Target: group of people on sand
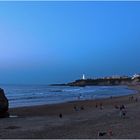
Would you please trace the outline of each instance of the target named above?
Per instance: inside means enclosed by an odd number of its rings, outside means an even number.
[[[113,137],[113,134],[112,129],[110,129],[106,132],[98,132],[98,137],[107,135],[111,137],[112,135]]]
[[[121,118],[125,118],[126,116],[127,110],[126,112],[126,108],[123,104],[119,106],[118,105],[114,105],[115,109],[119,109],[119,114]],[[84,106],[82,105],[83,106],[78,107],[80,106],[75,106],[73,107],[74,111],[77,111],[75,112],[82,110],[84,110]],[[95,106],[95,107],[100,109],[101,111],[103,109],[103,105],[101,101],[100,103],[96,103]],[[138,102],[138,97],[133,98],[135,97],[134,96],[130,96],[129,99],[129,101],[134,101]],[[61,118],[63,117],[61,112],[59,115],[60,119]]]
[[[79,107],[78,106],[74,106],[74,110],[77,111],[84,110],[84,106],[83,105]]]
[[[73,108],[75,112],[76,110],[76,112],[82,110],[84,110],[85,109],[83,105],[79,107],[78,106],[74,106]],[[63,116],[61,112],[59,115],[59,118],[63,118]]]
[[[120,110],[119,114],[121,118],[125,118],[127,113],[126,108],[123,104],[121,106],[115,105],[114,106],[115,108]],[[138,102],[138,97],[130,96],[129,99],[129,101],[133,101]]]
[[[123,104],[119,106],[118,105],[114,105],[115,109],[119,109],[119,113],[120,117],[125,118],[126,116],[127,110],[126,112],[126,108]]]
[[[129,99],[129,101],[133,101],[138,102],[138,97],[133,98],[135,97],[134,96],[130,96]]]
[[[102,111],[103,107],[103,104],[101,103],[97,104],[97,102],[95,106],[97,109],[99,107]]]

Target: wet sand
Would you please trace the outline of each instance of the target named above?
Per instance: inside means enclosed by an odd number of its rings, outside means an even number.
[[[89,138],[94,139],[98,138],[102,139],[107,138],[107,139],[112,138],[116,139],[117,138],[127,139],[132,138],[130,139],[140,138],[140,123],[139,119],[140,109],[140,86],[132,86],[130,87],[138,91],[138,93],[133,95],[135,99],[129,100],[130,95],[128,96],[116,97],[105,99],[95,100],[81,101],[71,102],[53,105],[43,105],[39,106],[27,107],[16,108],[10,109],[10,113],[11,117],[7,118],[0,119],[0,138],[28,138],[30,139],[35,138],[42,139],[40,138],[51,139],[51,138],[58,139],[72,139],[70,138],[79,139],[77,138],[85,139]],[[115,108],[115,105],[119,106],[123,104],[125,105],[127,113],[125,118],[120,117],[120,110]],[[107,133],[103,136],[98,136],[98,132]],[[102,110],[99,105],[102,103],[103,107]],[[134,101],[137,97],[138,101]],[[62,118],[60,118],[60,114],[62,114]],[[95,107],[97,103],[98,107]],[[76,105],[76,111],[74,108]],[[111,133],[108,132],[112,132],[112,136]]]

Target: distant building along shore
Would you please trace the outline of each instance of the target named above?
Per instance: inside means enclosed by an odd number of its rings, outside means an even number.
[[[104,86],[119,85],[129,85],[140,84],[140,74],[135,74],[132,76],[111,76],[107,77],[95,78],[87,78],[86,79],[85,74],[83,74],[81,79],[76,80],[73,82],[68,83],[64,84],[52,84],[52,86],[58,86],[56,85],[62,86],[60,85],[65,86],[95,86],[93,85],[98,86]]]

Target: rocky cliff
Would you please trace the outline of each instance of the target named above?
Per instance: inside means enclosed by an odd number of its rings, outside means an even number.
[[[9,115],[8,111],[9,107],[9,103],[7,97],[5,95],[4,90],[0,88],[0,117],[8,117]]]

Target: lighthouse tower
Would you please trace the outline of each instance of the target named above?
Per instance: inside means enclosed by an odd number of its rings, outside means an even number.
[[[85,75],[83,73],[82,80],[85,80]]]

